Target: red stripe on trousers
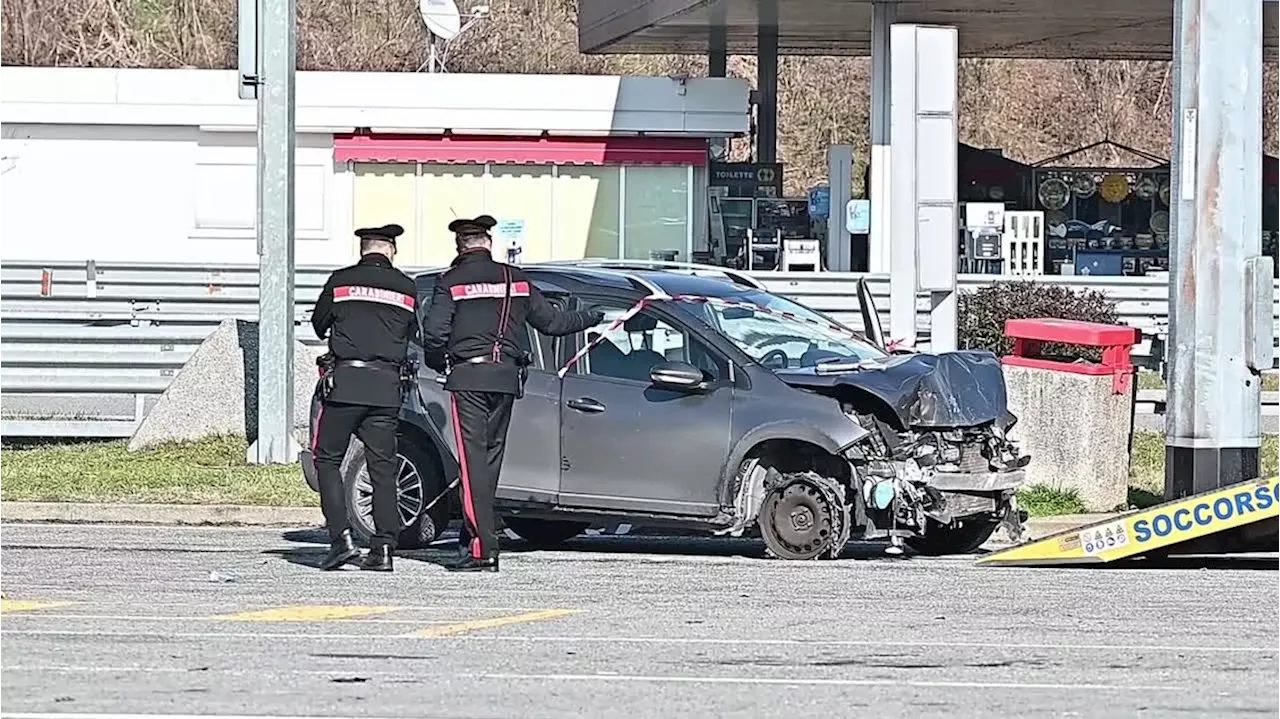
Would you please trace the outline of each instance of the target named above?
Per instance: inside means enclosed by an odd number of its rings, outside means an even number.
[[[315,424],[311,445],[313,467],[318,467],[318,446],[320,435],[320,429],[324,411],[322,404],[316,417]]]
[[[450,404],[456,444],[457,444],[463,493],[463,508],[469,520],[474,533],[470,545],[471,554],[475,559],[480,559],[480,548],[479,528],[474,509],[464,442],[459,420],[456,398],[454,394],[450,392]]]

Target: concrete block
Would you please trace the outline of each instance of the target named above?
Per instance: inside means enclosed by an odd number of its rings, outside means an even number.
[[[230,319],[223,322],[199,347],[169,385],[130,439],[128,449],[134,451],[172,441],[192,441],[218,435],[243,435],[251,444],[257,437],[258,365],[258,327],[256,322]],[[310,403],[316,379],[315,357],[325,350],[295,342],[294,413],[295,436],[302,447],[308,444]]]
[[[1077,491],[1088,512],[1107,512],[1126,505],[1129,480],[1130,446],[1134,397],[1134,382],[1125,394],[1113,394],[1111,376],[1092,376],[1034,368],[1004,366],[1009,408],[1020,419],[1009,436],[1032,458],[1027,470],[1027,483]]]

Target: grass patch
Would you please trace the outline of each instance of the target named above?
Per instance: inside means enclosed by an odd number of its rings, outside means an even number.
[[[1158,432],[1137,432],[1134,437],[1130,467],[1130,483],[1129,502],[1131,506],[1138,507],[1150,506],[1163,501],[1165,462],[1165,434]],[[1261,472],[1263,476],[1274,476],[1280,469],[1280,438],[1276,435],[1264,435],[1261,453]],[[1142,504],[1135,500],[1146,502]]]
[[[1017,497],[1018,507],[1024,510],[1032,517],[1041,517],[1085,513],[1085,508],[1077,492],[1073,489],[1057,489],[1044,485],[1032,485],[1018,492]]]
[[[1163,494],[1132,486],[1128,488],[1127,501],[1129,508],[1136,509],[1143,509],[1151,507],[1164,502]]]
[[[1146,390],[1165,389],[1166,385],[1164,379],[1158,372],[1150,370],[1139,370],[1136,374],[1136,385],[1138,390]]]
[[[1130,462],[1130,485],[1133,490],[1144,491],[1158,496],[1162,495],[1164,490],[1165,434],[1160,432],[1139,432],[1134,434]]]
[[[0,498],[7,501],[41,501],[129,503],[228,504],[271,506],[318,506],[318,496],[306,484],[298,464],[254,466],[245,461],[247,445],[243,438],[221,437],[192,443],[172,444],[137,452],[128,452],[126,441],[25,444],[4,444]]]

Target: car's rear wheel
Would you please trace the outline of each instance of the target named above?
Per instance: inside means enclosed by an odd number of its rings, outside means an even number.
[[[949,527],[930,522],[923,536],[908,539],[907,544],[912,550],[921,555],[936,556],[973,553],[989,540],[1000,525],[998,520],[975,519],[963,520]]]
[[[590,525],[584,523],[560,520],[549,520],[515,516],[503,519],[506,527],[514,532],[530,545],[543,548],[557,546],[577,536]]]
[[[397,505],[402,529],[397,542],[398,548],[411,549],[424,547],[433,542],[447,524],[449,507],[446,497],[424,512],[425,505],[435,499],[445,486],[437,465],[425,451],[416,445],[411,437],[399,435],[396,460]],[[343,465],[344,485],[346,489],[348,518],[354,534],[367,544],[375,532],[372,509],[373,496],[363,445],[358,441],[353,441]]]

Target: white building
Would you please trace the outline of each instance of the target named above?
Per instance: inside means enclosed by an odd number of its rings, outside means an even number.
[[[301,72],[297,81],[296,261],[300,265],[337,265],[356,257],[355,227],[396,223],[406,227],[399,264],[419,267],[447,262],[454,250],[446,226],[452,218],[488,213],[503,222],[503,237],[519,239],[523,262],[590,256],[640,258],[674,250],[685,261],[706,244],[706,138],[743,135],[749,128],[748,86],[738,79]],[[0,190],[0,259],[255,263],[255,103],[238,99],[234,71],[2,67],[0,71],[3,172]]]

